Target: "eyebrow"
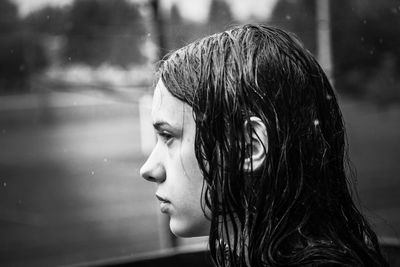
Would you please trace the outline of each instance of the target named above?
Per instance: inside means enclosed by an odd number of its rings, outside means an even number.
[[[157,130],[159,131],[164,127],[166,126],[170,128],[175,128],[172,125],[165,121],[157,121],[153,123],[153,127]]]

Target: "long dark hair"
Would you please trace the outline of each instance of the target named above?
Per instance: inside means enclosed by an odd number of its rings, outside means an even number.
[[[204,177],[205,200],[201,203],[211,210],[211,224],[209,244],[212,257],[217,266],[290,266],[324,264],[355,266],[383,266],[387,264],[382,256],[376,236],[353,202],[346,172],[346,141],[344,124],[335,94],[326,76],[314,58],[296,38],[282,30],[262,25],[243,25],[199,40],[171,53],[160,62],[159,76],[172,94],[192,107],[196,126],[195,153]],[[246,154],[246,132],[252,131],[251,125],[244,123],[253,116],[259,117],[266,127],[268,136],[268,149],[266,161],[261,170],[246,172],[243,167]]]

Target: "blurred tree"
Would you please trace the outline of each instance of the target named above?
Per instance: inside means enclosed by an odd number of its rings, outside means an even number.
[[[332,42],[335,63],[334,68],[336,86],[340,92],[377,101],[381,104],[393,102],[400,100],[400,79],[397,77],[400,72],[400,4],[398,0],[373,1],[349,0],[338,0],[331,1],[332,23]]]
[[[228,26],[233,24],[234,20],[229,6],[227,2],[223,0],[212,0],[210,7],[207,21],[203,23],[194,22],[186,20],[182,17],[177,6],[173,4],[166,29],[168,41],[168,48],[172,49],[176,49],[183,46],[192,41],[211,34],[225,30]]]
[[[178,8],[176,4],[177,3],[173,3],[171,9],[171,21],[176,22],[174,23],[178,24],[182,23],[182,18]]]
[[[30,90],[29,83],[31,76],[40,71],[48,64],[45,56],[43,47],[37,37],[29,31],[25,31],[22,26],[17,14],[17,7],[9,1],[5,1],[0,1],[0,28],[1,32],[0,43],[0,93],[9,93],[24,92]]]
[[[233,17],[229,6],[226,1],[222,0],[212,0],[209,13],[208,19],[210,27],[212,28],[211,31],[218,32],[224,30],[233,23]]]
[[[368,81],[365,85],[365,97],[372,100],[380,106],[384,106],[389,103],[400,103],[400,78],[398,72],[397,60],[392,54],[388,54],[383,57],[378,66],[376,66],[376,70],[371,78],[366,80]]]
[[[0,43],[0,91],[3,93],[12,93],[28,91],[30,88],[29,83],[32,76],[46,67],[48,62],[47,62],[42,45],[38,42],[34,35],[29,33],[19,33],[10,35]]]
[[[267,22],[267,24],[281,28],[294,33],[299,37],[306,48],[315,54],[316,52],[316,7],[315,0],[304,0],[300,1],[292,0],[281,0],[277,2],[271,17]]]
[[[140,46],[144,40],[145,30],[145,25],[136,6],[124,0],[80,0],[74,2],[70,12],[70,22],[69,27],[66,32],[67,41],[65,55],[67,61],[85,63],[96,66],[106,62],[116,65],[123,66],[127,66],[133,63],[141,63],[146,59],[140,52]]]
[[[189,37],[188,35],[189,33],[187,27],[185,27],[185,22],[183,18],[182,18],[179,10],[176,4],[174,3],[171,8],[169,19],[165,18],[166,21],[167,19],[168,25],[165,29],[167,32],[166,36],[168,47],[169,48],[176,49],[184,45],[187,41]]]
[[[2,35],[9,34],[15,32],[19,26],[19,22],[17,14],[17,7],[11,1],[7,0],[1,0],[0,3],[0,31]]]
[[[68,20],[69,12],[69,8],[65,7],[61,8],[59,7],[45,6],[44,8],[39,10],[35,12],[30,13],[23,21],[24,26],[29,30],[40,34],[61,35],[65,34],[66,30],[70,27],[70,21]]]

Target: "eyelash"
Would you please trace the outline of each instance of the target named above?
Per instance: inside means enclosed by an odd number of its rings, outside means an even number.
[[[157,134],[161,139],[164,143],[169,144],[172,140],[173,136],[170,133],[166,132],[162,131],[164,132],[158,132]]]

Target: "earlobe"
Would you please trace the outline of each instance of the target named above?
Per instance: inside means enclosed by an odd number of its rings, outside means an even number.
[[[268,136],[266,127],[262,120],[256,116],[252,116],[249,120],[246,121],[244,125],[246,146],[246,156],[244,162],[244,170],[247,172],[255,171],[261,168],[264,164],[268,151]]]

